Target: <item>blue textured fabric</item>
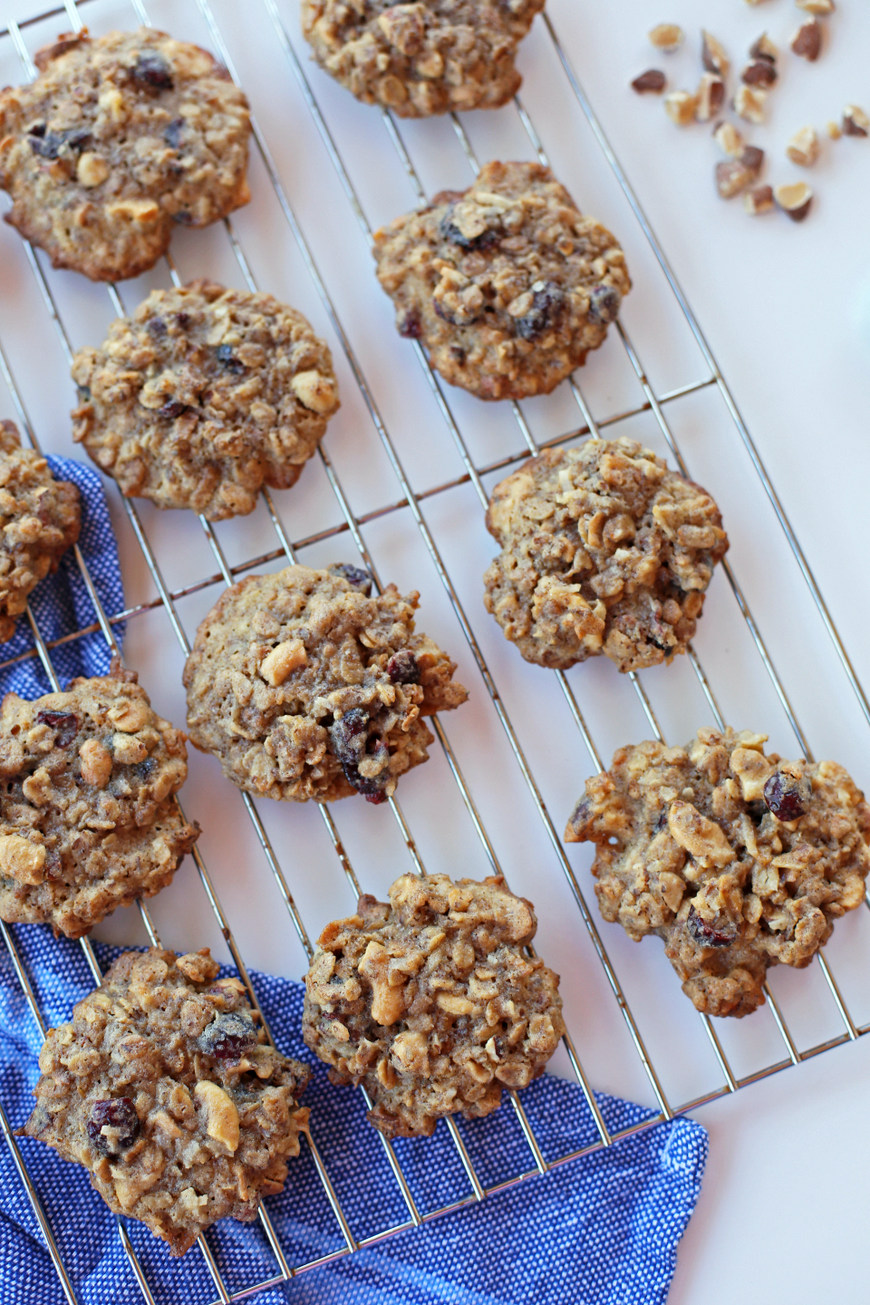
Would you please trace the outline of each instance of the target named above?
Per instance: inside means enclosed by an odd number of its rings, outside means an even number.
[[[680,1119],[642,1131],[590,1156],[556,1167],[469,1207],[393,1237],[256,1295],[259,1305],[541,1305],[658,1305],[666,1300],[679,1241],[697,1199],[707,1151],[706,1131],[694,1121]],[[114,1218],[89,1186],[87,1175],[36,1140],[18,1142],[82,1305],[141,1305],[142,1297],[121,1244]],[[307,1093],[313,1138],[357,1240],[407,1221],[407,1211],[379,1138],[366,1121],[360,1092],[331,1086],[317,1063]],[[4,1305],[62,1305],[64,1297],[7,1146],[0,1151],[0,1299]],[[342,1249],[344,1241],[305,1144],[283,1193],[265,1204],[291,1265]],[[0,957],[0,1095],[11,1126],[21,1126],[30,1111],[41,1038],[5,950]],[[45,1019],[51,1026],[68,1018],[73,1003],[93,987],[81,948],[36,926],[17,926],[13,931]],[[578,1086],[546,1076],[522,1092],[522,1101],[546,1160],[552,1160],[597,1138],[591,1115]],[[441,1123],[433,1139],[395,1142],[395,1150],[415,1200],[424,1215],[471,1192],[448,1129]],[[218,1296],[198,1248],[178,1261],[141,1225],[128,1221],[126,1226],[158,1305],[206,1305]],[[532,1168],[532,1158],[512,1108],[507,1101],[493,1117],[459,1127],[478,1176],[486,1186]],[[226,1221],[214,1226],[208,1238],[231,1293],[267,1280],[279,1272],[261,1227]],[[295,982],[255,973],[253,983],[280,1049],[311,1063],[299,1033],[303,987]],[[611,1131],[632,1127],[649,1115],[637,1106],[602,1095],[598,1101]],[[97,946],[102,965],[117,952]]]
[[[47,460],[55,478],[74,482],[81,492],[82,522],[79,547],[107,616],[111,616],[123,609],[124,601],[116,544],[99,476],[94,469],[68,458],[48,456]],[[63,554],[58,571],[42,580],[28,597],[38,628],[46,642],[93,624],[98,618],[72,549]],[[92,676],[107,673],[112,655],[101,630],[96,631],[49,650],[57,676],[64,688],[76,675]],[[37,655],[0,670],[0,694],[11,690],[28,699],[50,692],[52,686]],[[5,661],[34,648],[34,641],[27,615],[19,616],[13,638],[0,646],[0,661]],[[116,626],[116,639],[121,640],[122,629]]]

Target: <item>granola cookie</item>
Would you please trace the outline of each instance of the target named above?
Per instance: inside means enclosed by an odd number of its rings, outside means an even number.
[[[206,949],[180,956],[157,948],[119,955],[98,988],[75,1006],[71,1022],[49,1031],[39,1059],[41,1076],[35,1089],[37,1104],[22,1132],[53,1147],[63,1158],[85,1165],[93,1185],[114,1212],[142,1221],[170,1246],[173,1255],[183,1255],[202,1231],[224,1216],[250,1222],[256,1217],[261,1197],[282,1191],[287,1175],[287,1158],[299,1154],[299,1132],[307,1127],[308,1110],[297,1106],[309,1078],[309,1068],[280,1054],[268,1044],[242,984],[237,978],[216,979],[220,968]]]
[[[700,1011],[713,1015],[746,1015],[763,1003],[766,969],[780,962],[799,968],[806,966],[831,934],[834,920],[861,903],[870,862],[870,809],[846,771],[834,762],[787,761],[763,751],[766,735],[705,728],[684,748],[670,748],[653,741],[617,750],[611,768],[590,780],[565,829],[567,841],[593,841],[597,846],[593,870],[600,909],[606,920],[620,922],[634,941],[650,933],[658,934],[687,994]]]
[[[397,4],[396,0],[301,0],[302,32],[313,48],[315,61],[363,102],[383,105],[403,117],[419,117],[478,108],[496,108],[506,103],[519,89],[522,79],[514,64],[519,43],[527,34],[536,15],[543,9],[545,0],[429,0]]]
[[[578,447],[548,450],[530,459],[495,488],[486,513],[486,525],[503,549],[485,573],[485,606],[528,662],[561,669],[603,652],[624,673],[670,660],[675,653],[682,653],[693,636],[714,567],[729,547],[717,506],[702,488],[669,469],[663,460],[634,441],[590,438]]]
[[[295,565],[275,574],[248,577],[227,590],[201,624],[184,670],[190,739],[199,749],[215,754],[227,776],[245,791],[278,799],[330,801],[357,793],[378,804],[394,793],[398,776],[427,758],[432,736],[421,717],[460,705],[468,694],[451,679],[456,664],[424,634],[414,632],[418,593],[402,596],[389,584],[379,596],[369,596],[371,577],[361,569],[339,564],[325,571]]]
[[[539,163],[488,163],[468,191],[442,191],[426,208],[399,218],[373,237],[378,279],[395,304],[397,329],[403,337],[419,340],[444,379],[484,399],[521,398],[550,391],[586,359],[587,352],[600,346],[631,285],[623,253],[612,235],[594,219],[582,216],[564,187]]]
[[[188,507],[214,521],[253,511],[261,485],[284,489],[294,484],[324,433],[327,421],[339,406],[330,353],[301,314],[264,293],[243,293],[204,280],[179,288],[155,291],[140,305],[132,319],[115,320],[102,347],[79,350],[71,371],[81,399],[73,414],[73,439],[80,441],[100,468],[116,479],[124,495],[148,497],[161,508]]]
[[[17,616],[25,610],[29,594],[46,575],[57,570],[62,554],[78,540],[80,526],[80,505],[78,489],[73,483],[54,479],[44,457],[34,450],[22,448],[17,428],[12,422],[0,420],[0,643],[9,640],[14,633]]]
[[[247,100],[210,53],[148,27],[131,33],[113,32],[93,40],[86,31],[66,35],[34,56],[39,75],[32,84],[0,91],[0,188],[8,190],[14,204],[5,218],[27,239],[45,249],[56,267],[72,268],[97,281],[129,278],[149,269],[168,248],[174,223],[200,227],[221,218],[250,199],[245,173],[250,129]]]
[[[74,679],[67,690],[28,701],[8,692],[0,708],[0,918],[7,921],[51,923],[56,931],[77,939],[117,907],[156,893],[170,882],[179,862],[198,837],[198,826],[185,824],[172,797],[187,777],[184,735],[155,713],[135,674],[116,666],[108,676]]]
[[[525,951],[538,925],[531,904],[509,892],[500,878],[452,881],[444,874],[422,879],[405,873],[389,889],[389,905],[362,895],[355,916],[329,924],[321,935],[307,978],[302,1032],[306,1043],[330,1068],[329,1077],[335,1084],[363,1084],[375,1103],[367,1118],[387,1137],[432,1135],[439,1118],[460,1112],[467,1119],[488,1115],[499,1106],[503,1087],[521,1088],[541,1074],[564,1032],[557,975]]]

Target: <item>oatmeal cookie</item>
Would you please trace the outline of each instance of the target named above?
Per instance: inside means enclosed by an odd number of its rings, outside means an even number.
[[[766,735],[705,728],[684,748],[670,748],[653,741],[617,750],[610,770],[590,779],[566,827],[566,840],[595,842],[596,895],[604,918],[620,922],[634,941],[650,933],[658,934],[687,994],[699,1010],[713,1015],[746,1015],[763,1003],[766,970],[777,962],[804,968],[830,936],[834,920],[861,903],[870,862],[870,809],[846,771],[834,762],[787,761],[763,751]]]
[[[399,3],[394,0],[301,0],[302,32],[313,48],[315,61],[363,102],[383,105],[403,117],[419,117],[478,108],[496,108],[506,103],[519,89],[522,79],[514,64],[519,43],[527,34],[536,15],[543,10],[545,0],[433,0]]]
[[[66,35],[34,56],[39,74],[32,84],[0,91],[0,185],[14,201],[6,219],[27,239],[45,249],[56,267],[72,268],[97,281],[130,278],[150,268],[167,249],[174,223],[199,227],[215,221],[249,200],[246,172],[250,127],[247,100],[210,53],[148,27],[132,33],[113,32],[93,40],[86,31]]]
[[[307,1127],[308,1110],[297,1106],[310,1074],[307,1066],[283,1056],[267,1043],[241,982],[235,978],[216,979],[220,968],[206,949],[180,956],[157,948],[119,955],[96,990],[75,1005],[72,1021],[49,1032],[39,1059],[41,1075],[35,1090],[37,1105],[21,1133],[51,1145],[63,1158],[85,1165],[93,1185],[114,1212],[142,1221],[180,1256],[204,1229],[225,1216],[247,1221],[255,1219],[261,1197],[282,1191],[287,1175],[287,1157],[299,1155],[299,1132]]]
[[[378,596],[368,596],[372,580],[366,571],[340,564],[325,571],[295,565],[272,575],[250,576],[226,590],[200,626],[182,677],[187,691],[189,738],[199,748],[217,756],[227,777],[247,792],[279,799],[328,801],[359,793],[376,804],[393,794],[399,775],[427,759],[432,737],[421,716],[454,707],[466,700],[466,689],[450,680],[456,665],[425,635],[414,631],[418,593],[402,597],[391,584]]]
[[[466,192],[444,191],[427,207],[398,219],[373,237],[378,279],[395,304],[397,329],[403,337],[419,340],[444,379],[484,399],[520,398],[550,391],[586,359],[587,352],[600,346],[631,284],[623,255],[613,236],[592,218],[582,216],[564,187],[540,164],[489,162],[473,184]]]
[[[118,907],[155,894],[170,882],[181,858],[194,844],[200,829],[184,823],[172,798],[187,775],[184,735],[155,713],[135,674],[115,666],[109,676],[74,679],[67,690],[28,701],[8,692],[0,708],[0,919],[17,922],[46,922],[68,937],[77,938]]]
[[[386,1137],[432,1135],[439,1118],[460,1112],[467,1119],[482,1117],[498,1108],[503,1087],[520,1088],[542,1073],[564,1032],[557,975],[524,951],[537,930],[532,904],[510,893],[500,878],[452,881],[444,874],[422,879],[405,873],[389,889],[389,905],[362,895],[355,916],[329,924],[321,935],[307,978],[302,1032],[306,1043],[330,1067],[329,1076],[334,1083],[364,1085],[375,1104],[367,1117]]]
[[[116,319],[101,348],[84,348],[75,355],[72,372],[81,399],[73,414],[73,439],[80,441],[100,468],[116,479],[124,495],[148,497],[161,508],[188,507],[214,521],[253,511],[261,485],[284,489],[294,484],[325,431],[327,421],[339,406],[330,352],[301,314],[264,293],[243,293],[204,280],[179,288],[155,291],[140,305],[132,319]]]
[[[729,548],[717,506],[702,488],[669,469],[663,460],[634,441],[589,439],[576,448],[548,450],[530,459],[495,488],[486,513],[486,525],[503,549],[484,575],[486,606],[527,661],[562,669],[602,652],[624,673],[660,663],[684,651],[696,628],[713,568]]]
[[[17,428],[12,422],[0,420],[0,643],[9,640],[14,633],[17,617],[25,610],[29,594],[46,575],[57,570],[62,554],[78,540],[80,526],[80,505],[78,489],[73,483],[54,479],[44,457],[34,450],[22,448]]]

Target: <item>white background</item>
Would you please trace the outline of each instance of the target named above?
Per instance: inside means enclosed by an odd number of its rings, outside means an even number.
[[[822,131],[822,157],[808,178],[818,194],[809,220],[798,226],[776,212],[754,220],[716,196],[711,177],[718,156],[707,126],[674,127],[656,97],[636,97],[627,83],[647,66],[664,67],[673,86],[695,87],[699,74],[698,10],[737,64],[764,27],[782,48],[801,17],[792,0],[732,0],[588,3],[549,0],[550,19],[702,324],[863,680],[870,684],[866,582],[867,381],[870,359],[870,140],[827,141],[823,126],[853,100],[870,110],[870,10],[858,0],[840,0],[815,66],[784,53],[766,124],[746,133],[767,151],[771,183],[804,175],[783,156],[788,136],[808,123]],[[710,1158],[699,1205],[680,1251],[671,1305],[730,1299],[866,1300],[864,1228],[870,1158],[865,1102],[870,1050],[862,1038],[696,1110],[710,1132]],[[406,508],[375,517],[362,531],[382,578],[421,592],[420,625],[452,652],[472,698],[443,724],[508,882],[537,904],[540,953],[560,972],[569,1023],[591,1084],[653,1105],[652,1093],[446,592]],[[394,335],[390,305],[375,284],[364,239],[262,0],[213,4],[291,204],[415,493],[458,479],[465,467],[411,346]],[[840,759],[865,788],[870,784],[866,724],[734,425],[715,390],[709,387],[663,405],[691,473],[718,497],[732,541],[731,562],[815,756]],[[582,206],[605,222],[624,243],[635,283],[622,320],[658,397],[708,378],[708,372],[658,264],[586,124],[540,18],[522,49],[523,100],[556,170]],[[592,764],[554,676],[522,662],[481,608],[479,577],[493,553],[475,491],[467,484],[424,498],[423,510],[559,832]],[[342,345],[259,157],[250,168],[254,200],[232,223],[259,284],[302,309],[333,347],[343,403],[324,444],[354,512],[362,516],[403,498]],[[305,960],[240,800],[211,759],[195,755],[184,795],[186,811],[204,826],[200,847],[247,963],[298,976]],[[719,1091],[723,1082],[704,1032],[654,939],[636,948],[613,926],[601,926],[603,939],[670,1100],[677,1104]],[[0,230],[0,337],[42,447],[69,454],[67,363],[16,233]],[[776,750],[794,756],[797,744],[723,574],[715,577],[695,646],[728,722],[767,731]],[[416,204],[416,193],[377,110],[359,105],[308,63],[296,33],[296,0],[277,3],[373,228]],[[318,809],[261,803],[258,807],[311,937],[354,901]],[[427,870],[484,875],[490,866],[438,745],[429,764],[405,778],[397,795]],[[388,810],[351,800],[331,809],[338,833],[365,890],[380,893],[410,864],[401,831]],[[608,665],[585,664],[567,677],[602,757],[650,733],[632,686]],[[161,712],[183,722],[182,653],[164,613],[154,609],[131,620],[124,650]],[[216,573],[215,561],[195,519],[139,507],[168,584],[180,590]],[[150,907],[167,946],[225,949],[191,863]],[[843,1032],[817,965],[802,973],[773,973],[770,984],[801,1050]],[[476,466],[519,455],[524,445],[509,407],[445,392]],[[449,121],[404,124],[400,129],[427,193],[468,184],[469,164]],[[682,742],[711,715],[686,660],[641,676],[667,738]],[[870,1021],[870,921],[864,909],[840,923],[826,952],[857,1024]],[[596,422],[639,408],[644,396],[614,335],[577,377]],[[275,503],[293,541],[336,530],[343,519],[320,462]],[[104,289],[43,264],[74,347],[98,342],[114,312]],[[770,1012],[716,1025],[736,1074],[758,1073],[784,1056]],[[205,275],[244,284],[223,228],[178,233],[172,248],[182,278]],[[534,156],[519,116],[512,107],[464,119],[478,159]],[[275,536],[264,509],[217,529],[231,565],[275,550]],[[108,487],[131,608],[157,594],[113,486]],[[568,386],[522,406],[537,441],[583,425]],[[196,0],[154,0],[147,10],[156,25],[214,48]],[[664,19],[682,22],[688,42],[677,56],[654,55],[644,33]],[[357,558],[349,533],[306,545],[299,559],[314,565]],[[94,32],[132,24],[130,5],[101,0],[81,6]],[[219,580],[177,601],[189,637],[222,588]],[[605,427],[668,451],[650,412]],[[145,941],[136,912],[122,911],[98,932],[113,941]],[[169,277],[164,265],[120,290],[128,309]],[[571,847],[567,859],[592,905],[588,848]],[[0,40],[0,81],[24,80],[9,39]],[[24,33],[31,52],[69,24],[55,21]],[[6,0],[1,12],[26,18],[36,5]],[[0,384],[0,416],[16,411]]]

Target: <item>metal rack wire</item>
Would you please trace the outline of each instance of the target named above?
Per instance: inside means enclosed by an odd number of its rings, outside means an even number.
[[[629,1134],[684,1113],[866,1033],[870,1027],[855,1020],[827,958],[818,961],[841,1031],[810,1046],[801,1048],[773,991],[765,990],[780,1042],[780,1052],[751,1073],[738,1073],[711,1019],[698,1017],[717,1068],[717,1083],[699,1095],[673,1101],[585,897],[582,881],[567,853],[522,738],[486,656],[423,504],[468,485],[483,507],[487,501],[486,479],[509,469],[541,448],[597,434],[645,414],[650,415],[681,472],[690,472],[667,412],[683,398],[708,391],[716,391],[759,479],[862,715],[870,723],[870,707],[820,590],[732,394],[678,282],[585,95],[549,16],[541,19],[582,118],[588,123],[667,281],[695,341],[706,372],[701,379],[659,395],[648,378],[638,346],[623,323],[615,329],[638,389],[635,403],[598,419],[579,379],[569,382],[577,417],[570,428],[539,442],[521,404],[510,404],[518,444],[515,451],[478,465],[453,400],[417,345],[413,345],[427,387],[464,471],[417,491],[316,256],[298,218],[265,133],[254,123],[254,149],[271,183],[288,234],[300,256],[351,373],[398,487],[398,498],[357,514],[326,449],[317,454],[340,514],[339,524],[292,540],[268,490],[262,496],[276,542],[272,548],[232,565],[213,525],[199,518],[215,570],[182,587],[169,585],[136,506],[125,498],[123,508],[157,590],[157,597],[112,614],[104,611],[80,553],[77,557],[97,618],[95,625],[47,643],[29,613],[37,654],[53,687],[59,687],[51,656],[55,646],[97,628],[118,654],[115,626],[161,609],[185,655],[191,644],[178,605],[191,594],[234,581],[239,573],[281,561],[293,562],[301,549],[348,534],[378,588],[381,575],[364,536],[365,526],[395,514],[409,514],[437,574],[557,865],[563,875],[655,1104],[647,1120],[629,1129],[609,1132],[574,1039],[566,1034],[564,1059],[581,1090],[594,1125],[595,1139],[546,1159],[519,1096],[511,1091],[509,1100],[527,1149],[527,1167],[493,1184],[481,1177],[461,1128],[451,1119],[445,1123],[468,1189],[436,1209],[422,1209],[408,1182],[396,1147],[382,1138],[384,1157],[405,1211],[400,1219],[364,1237],[355,1236],[323,1156],[309,1135],[309,1152],[338,1232],[337,1248],[292,1263],[266,1208],[260,1210],[260,1224],[274,1260],[274,1273],[234,1290],[226,1281],[206,1234],[197,1243],[219,1303],[226,1305],[551,1169],[618,1142]],[[275,0],[258,0],[306,106],[362,238],[370,243],[372,229],[348,167]],[[734,570],[726,560],[723,571],[760,661],[802,754],[812,760],[809,742]],[[435,718],[432,728],[491,872],[504,872],[500,857],[446,727]],[[238,795],[302,948],[311,956],[312,943],[283,866],[254,798]],[[78,1297],[2,1106],[0,1126],[41,1228],[68,1300],[74,1305]],[[201,887],[235,965],[258,1009],[256,990],[202,854],[193,851]],[[34,74],[22,30],[51,18],[66,18],[74,31],[84,25],[81,10],[95,0],[64,0],[64,4],[0,31],[16,50],[24,80]],[[41,257],[27,247],[33,280],[68,361],[74,352],[63,312]],[[602,769],[602,755],[578,701],[572,676],[553,674],[593,768]],[[427,196],[403,127],[384,112],[383,125],[419,202]],[[46,1026],[13,928],[0,924],[4,941],[28,1005],[41,1031]],[[352,893],[363,891],[330,807],[318,808],[331,847]],[[232,54],[210,0],[194,0],[214,50],[234,73]],[[0,369],[27,437],[37,445],[24,398],[0,340]],[[398,800],[388,805],[414,871],[426,874],[423,855]],[[697,651],[690,649],[688,661],[713,720],[724,726],[723,712]],[[122,1221],[117,1228],[133,1275],[147,1303],[160,1305]],[[232,255],[247,288],[258,288],[244,244],[231,220],[224,224]],[[641,712],[656,738],[663,739],[658,715],[641,676],[628,676]],[[519,95],[513,107],[533,155],[546,164],[547,151]],[[452,127],[472,175],[477,169],[477,155],[462,120],[453,116]],[[98,982],[101,973],[94,949],[86,938],[80,943],[92,977]],[[146,0],[129,0],[130,16],[147,25],[150,16]],[[141,921],[152,944],[160,940],[149,910],[140,902]],[[120,292],[107,288],[115,313],[126,312]],[[173,285],[182,281],[170,256],[166,269]]]

